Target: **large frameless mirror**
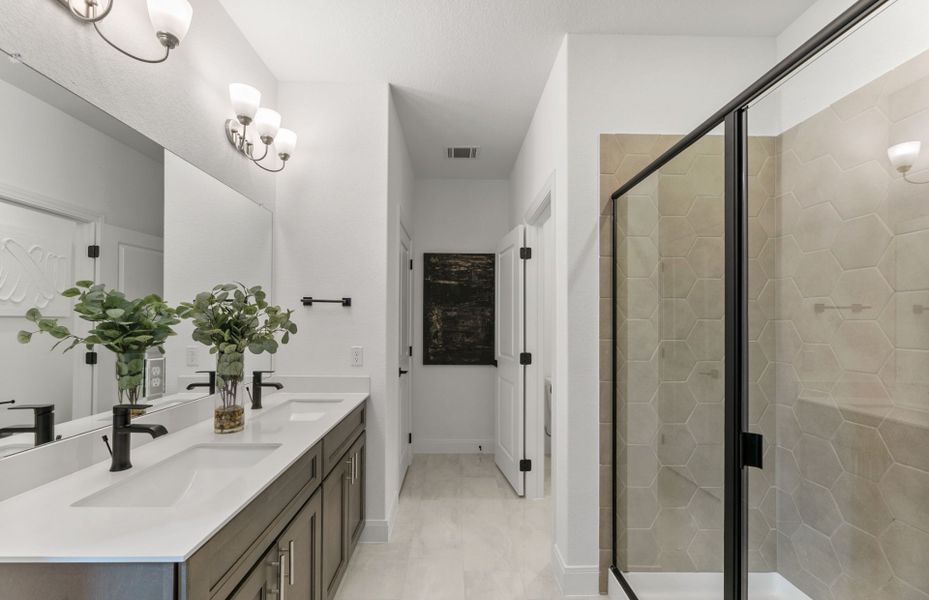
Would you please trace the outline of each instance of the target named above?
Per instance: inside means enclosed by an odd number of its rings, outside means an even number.
[[[250,286],[260,285],[270,292],[272,213],[168,151],[156,143],[7,54],[0,57],[0,102],[7,117],[7,141],[0,150],[0,370],[4,384],[0,402],[0,459],[46,442],[110,425],[110,407],[117,402],[116,356],[99,345],[91,355],[82,344],[69,352],[50,349],[57,339],[37,332],[27,344],[18,341],[16,332],[38,328],[24,316],[34,308],[74,332],[86,332],[89,324],[73,312],[76,299],[60,295],[80,280],[99,282],[131,299],[157,294],[173,307],[220,283],[240,281]],[[190,325],[182,322],[165,345],[166,352],[150,351],[140,359],[144,380],[141,400],[157,409],[173,407],[208,394],[208,375],[196,373],[216,368],[204,347],[190,340]],[[269,356],[249,357],[248,369],[269,369]]]

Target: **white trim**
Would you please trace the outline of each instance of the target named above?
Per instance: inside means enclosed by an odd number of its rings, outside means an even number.
[[[528,207],[523,216],[523,222],[526,224],[532,224],[538,221],[548,206],[552,203],[555,187],[555,179],[556,173],[553,171],[542,186],[533,201]]]
[[[383,519],[369,519],[365,521],[365,525],[359,540],[360,543],[387,543],[389,539],[390,525],[390,521]]]
[[[100,224],[104,223],[104,215],[56,198],[47,196],[0,181],[0,198],[24,206],[40,210],[86,223]]]
[[[600,570],[599,565],[579,565],[575,566],[566,564],[557,545],[552,546],[552,568],[554,577],[563,595],[567,597],[577,596],[586,597],[599,595],[599,576]]]
[[[414,433],[413,454],[493,454],[494,450],[494,442],[493,438],[481,439],[417,439]],[[479,445],[483,450],[479,450]]]
[[[547,181],[527,212],[526,221],[527,245],[533,249],[533,259],[529,261],[527,272],[525,314],[527,350],[533,354],[533,364],[527,367],[525,427],[526,435],[526,458],[532,459],[532,469],[526,476],[525,492],[527,498],[540,499],[545,498],[545,435],[544,431],[545,413],[545,376],[543,368],[543,358],[545,354],[543,329],[544,324],[543,311],[544,285],[552,283],[543,281],[544,277],[542,263],[546,254],[555,250],[544,246],[542,228],[553,217],[554,173]]]

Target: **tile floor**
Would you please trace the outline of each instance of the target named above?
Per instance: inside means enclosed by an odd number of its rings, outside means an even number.
[[[390,544],[359,544],[335,600],[553,600],[562,598],[551,572],[551,538],[552,520],[549,500],[534,501],[517,498],[494,464],[492,455],[416,455],[401,492],[396,522]]]

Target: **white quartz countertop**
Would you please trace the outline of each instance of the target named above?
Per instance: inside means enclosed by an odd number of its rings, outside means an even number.
[[[246,408],[246,429],[235,434],[214,434],[212,418],[168,434],[132,450],[133,469],[111,474],[109,459],[0,502],[0,562],[14,563],[61,562],[183,562],[346,416],[368,397],[367,393],[311,393],[279,392],[264,396],[263,409],[256,411]],[[274,444],[279,446],[254,465],[241,469],[233,482],[205,500],[164,507],[113,507],[73,506],[77,502],[127,478],[141,476],[146,469],[194,446],[203,444]],[[292,400],[316,400],[323,415],[314,420],[261,419],[273,414],[274,409]]]

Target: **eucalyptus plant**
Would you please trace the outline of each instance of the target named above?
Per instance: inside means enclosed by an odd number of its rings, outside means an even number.
[[[288,344],[291,336],[297,333],[297,326],[291,319],[293,311],[268,304],[266,294],[260,286],[247,287],[240,283],[228,283],[215,286],[212,291],[199,293],[192,302],[181,303],[177,310],[179,317],[191,319],[194,327],[192,339],[209,347],[210,354],[218,354],[216,375],[224,405],[235,402],[235,388],[243,375],[245,350],[255,354],[276,353],[280,344]]]
[[[157,295],[153,294],[133,300],[127,299],[124,293],[87,280],[76,281],[75,286],[65,290],[60,295],[69,298],[78,297],[73,309],[80,318],[93,324],[86,336],[77,335],[53,318],[43,316],[38,308],[30,308],[24,317],[37,326],[34,331],[21,330],[16,337],[21,344],[29,343],[36,333],[47,334],[58,341],[51,347],[51,351],[66,343],[65,352],[83,344],[89,351],[99,344],[117,355],[116,372],[120,401],[125,397],[131,404],[139,401],[144,372],[144,353],[154,347],[163,353],[165,340],[176,333],[172,327],[180,322],[175,310],[169,306]]]

